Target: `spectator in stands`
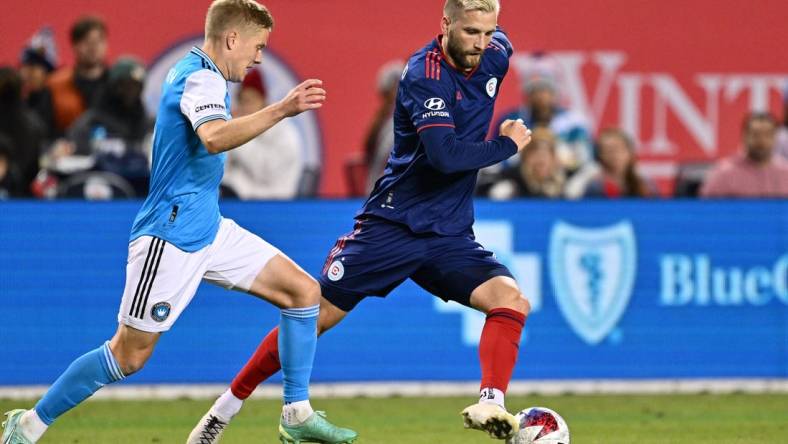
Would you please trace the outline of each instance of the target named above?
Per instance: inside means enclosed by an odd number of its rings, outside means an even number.
[[[22,96],[28,108],[37,115],[46,128],[48,138],[53,137],[55,124],[51,90],[47,85],[48,76],[52,73],[57,63],[57,59],[54,38],[50,28],[44,28],[35,34],[28,45],[22,50],[19,72],[22,79]]]
[[[650,181],[638,173],[635,148],[633,140],[623,130],[611,128],[602,130],[598,136],[595,153],[596,159],[600,169],[589,182],[583,193],[584,197],[601,198],[615,198],[628,197],[639,198],[654,197],[658,195],[656,188]]]
[[[498,128],[505,119],[522,119],[528,128],[547,127],[557,136],[557,157],[564,168],[571,173],[579,170],[589,162],[592,156],[590,131],[584,117],[575,112],[560,106],[559,97],[558,67],[554,60],[542,53],[528,57],[519,65],[523,102],[518,108],[505,112],[499,121],[493,128]]]
[[[531,143],[523,150],[518,167],[508,169],[502,174],[503,178],[493,185],[490,189],[488,195],[491,199],[500,200],[529,197],[534,198],[562,198],[565,179],[565,174],[557,158],[556,149],[557,140],[555,136],[548,128],[538,127],[533,131]]]
[[[229,188],[242,199],[292,199],[298,197],[299,185],[304,168],[304,157],[301,147],[299,133],[292,120],[283,120],[269,130],[242,146],[227,153],[223,186]],[[233,115],[239,117],[253,113],[267,106],[268,102],[266,86],[260,69],[252,69],[245,77],[238,92],[235,109]]]
[[[75,57],[75,66],[60,68],[52,74],[48,82],[52,95],[55,123],[55,131],[56,135],[62,135],[83,112],[96,103],[100,92],[107,80],[107,68],[105,60],[107,51],[107,28],[104,22],[98,17],[86,16],[78,20],[71,28],[70,38]]]
[[[784,102],[783,121],[783,125],[779,129],[777,135],[777,146],[776,150],[784,159],[788,160],[788,85],[783,98]]]
[[[365,161],[367,169],[367,179],[366,188],[367,192],[371,191],[375,183],[382,175],[387,163],[390,152],[394,144],[393,120],[392,116],[400,79],[405,66],[402,60],[393,60],[382,66],[378,73],[377,82],[377,91],[379,99],[379,105],[368,130],[365,142]]]
[[[4,136],[0,135],[0,200],[5,200],[18,195],[20,184],[19,175],[15,165],[11,161],[11,145],[9,140]]]
[[[0,72],[0,134],[8,138],[10,168],[19,176],[15,194],[22,196],[30,196],[30,185],[39,170],[39,157],[45,137],[45,129],[35,114],[28,110],[22,99],[22,79],[14,69],[9,67],[1,67]]]
[[[743,139],[744,151],[721,161],[710,172],[701,190],[701,196],[716,198],[769,198],[788,197],[788,163],[781,156],[775,155],[776,136],[778,123],[775,117],[768,113],[752,113],[746,116],[743,126]]]
[[[107,84],[95,104],[73,123],[66,136],[69,143],[55,154],[56,160],[52,164],[55,169],[72,174],[81,170],[96,170],[115,174],[125,179],[138,195],[144,196],[147,192],[149,177],[148,159],[143,148],[146,137],[149,135],[152,125],[145,112],[141,97],[146,73],[142,64],[134,58],[122,57],[109,69]],[[70,162],[74,166],[72,169],[63,165]],[[84,161],[74,161],[77,157]]]

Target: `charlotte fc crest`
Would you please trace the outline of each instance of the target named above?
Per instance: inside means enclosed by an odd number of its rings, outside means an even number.
[[[630,222],[624,221],[612,226],[592,229],[578,227],[559,221],[552,229],[549,249],[552,286],[559,306],[569,324],[584,341],[593,345],[602,341],[614,328],[625,311],[631,296],[636,272],[636,242],[633,228]]]

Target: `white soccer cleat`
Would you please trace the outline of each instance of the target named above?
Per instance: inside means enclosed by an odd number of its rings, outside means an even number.
[[[478,403],[465,408],[461,413],[464,419],[464,426],[468,428],[485,431],[493,438],[498,439],[508,439],[515,435],[519,430],[519,424],[515,416],[506,411],[503,407],[492,403]]]
[[[221,419],[215,413],[212,407],[201,419],[188,437],[187,444],[214,444],[219,442],[229,422]]]

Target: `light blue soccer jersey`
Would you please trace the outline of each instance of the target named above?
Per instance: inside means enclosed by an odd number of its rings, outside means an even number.
[[[212,60],[199,48],[195,47],[170,70],[163,85],[154,134],[152,170],[149,193],[133,224],[130,240],[146,235],[161,238],[187,252],[196,251],[212,243],[217,233],[221,218],[218,205],[219,186],[222,179],[226,154],[209,154],[196,133],[197,128],[205,122],[218,119],[230,120],[230,98],[227,87],[227,82]]]

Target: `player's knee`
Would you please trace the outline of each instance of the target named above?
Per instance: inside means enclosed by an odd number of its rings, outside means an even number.
[[[113,353],[125,377],[140,371],[144,366],[152,353],[153,349],[153,345],[150,345],[150,347],[142,348],[131,347],[127,346],[123,347],[117,347],[117,349],[113,349]]]
[[[531,307],[528,301],[519,290],[511,289],[513,290],[508,291],[501,295],[499,302],[499,307],[514,310],[523,314],[526,316],[530,313]]]
[[[314,279],[305,274],[303,279],[289,291],[285,299],[285,308],[301,308],[314,306],[319,304],[320,302],[321,291],[319,283]]]
[[[141,370],[151,355],[158,339],[159,334],[147,333],[131,329],[125,326],[121,326],[116,334],[110,342],[110,349],[121,370],[126,377]]]

